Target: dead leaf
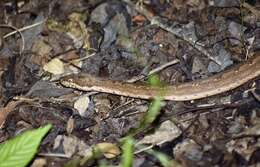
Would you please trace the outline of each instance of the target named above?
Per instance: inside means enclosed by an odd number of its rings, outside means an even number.
[[[142,140],[137,143],[140,144],[145,144],[160,145],[166,142],[171,141],[178,137],[181,133],[181,131],[173,122],[169,121],[164,121],[160,126],[155,132],[154,134],[149,135],[145,136]]]
[[[88,108],[90,100],[89,97],[90,96],[84,95],[82,96],[81,96],[76,100],[74,104],[74,108],[78,110],[79,114],[82,116],[86,116],[86,112]]]
[[[120,154],[120,150],[117,145],[112,143],[108,143],[104,142],[105,143],[98,143],[96,146],[97,149],[103,153],[106,158],[113,158]]]
[[[52,59],[51,61],[44,65],[43,69],[46,71],[55,75],[62,74],[64,73],[64,64],[60,59],[56,58]]]
[[[74,136],[72,136],[58,135],[55,140],[54,144],[53,149],[58,149],[58,147],[62,146],[65,154],[66,156],[70,157],[76,153],[77,155],[84,156],[86,155],[89,149],[89,147],[85,142]]]
[[[9,113],[14,110],[16,106],[22,102],[24,101],[20,101],[20,100],[18,101],[11,101],[4,107],[0,108],[0,129],[1,129]]]

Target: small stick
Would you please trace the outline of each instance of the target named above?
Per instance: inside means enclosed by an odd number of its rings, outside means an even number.
[[[152,70],[147,74],[150,75],[151,75],[156,73],[166,68],[175,64],[179,63],[179,61],[180,60],[176,59],[172,61],[171,61],[161,65],[161,66],[158,67]],[[146,77],[145,75],[139,75],[141,76],[134,77],[126,81],[126,82],[131,83],[133,83],[142,79]]]

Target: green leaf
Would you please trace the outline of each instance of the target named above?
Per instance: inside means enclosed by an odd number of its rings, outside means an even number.
[[[49,124],[45,126],[37,129],[28,131],[21,134],[9,140],[4,143],[0,144],[0,167],[23,167],[27,165],[33,158],[34,156],[37,152],[39,146],[42,139],[51,128],[53,126]]]
[[[123,146],[122,147],[123,151],[121,163],[123,164],[120,166],[125,167],[131,167],[132,165],[133,160],[134,156],[134,140],[133,138],[129,136],[128,138],[127,136],[123,142]]]
[[[149,108],[144,117],[141,121],[138,127],[136,128],[131,129],[128,134],[128,136],[133,136],[137,134],[142,131],[154,121],[160,113],[160,111],[162,107],[164,104],[164,103],[160,97],[155,97],[155,98],[150,104]]]
[[[145,126],[151,124],[156,118],[160,113],[160,111],[163,105],[162,99],[159,97],[155,97],[155,98],[150,104],[148,112],[145,114],[143,123]]]
[[[148,77],[148,81],[151,86],[155,86],[159,87],[163,85],[162,84],[158,76],[158,75],[153,74]]]

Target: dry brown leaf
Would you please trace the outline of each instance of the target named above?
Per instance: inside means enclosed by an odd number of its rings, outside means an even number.
[[[44,65],[43,69],[46,71],[55,75],[62,74],[64,73],[64,64],[60,59],[56,58],[52,59],[51,61]]]
[[[120,154],[120,150],[117,145],[112,143],[108,143],[104,142],[105,143],[98,143],[96,146],[97,149],[103,153],[106,158],[113,158]]]
[[[164,121],[160,126],[155,132],[154,134],[149,135],[145,136],[142,140],[137,143],[140,144],[145,144],[160,145],[166,142],[172,141],[173,140],[183,133],[181,131],[173,122],[169,121]]]
[[[0,127],[1,129],[9,113],[14,110],[16,106],[22,102],[24,101],[12,101],[10,102],[4,107],[0,108]]]

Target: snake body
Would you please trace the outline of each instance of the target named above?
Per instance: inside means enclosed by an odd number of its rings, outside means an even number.
[[[87,74],[71,75],[65,77],[60,80],[61,84],[66,87],[72,88],[84,91],[94,91],[108,93],[125,96],[144,99],[150,99],[154,97],[160,95],[164,100],[182,101],[186,101],[204,98],[210,96],[222,93],[236,88],[260,76],[260,56],[259,54],[250,58],[246,61],[237,65],[230,69],[223,72],[204,79],[194,81],[177,85],[172,85],[161,87],[154,87],[116,81],[95,77]]]

